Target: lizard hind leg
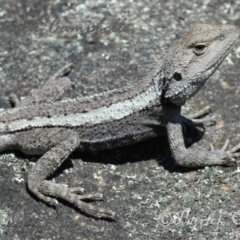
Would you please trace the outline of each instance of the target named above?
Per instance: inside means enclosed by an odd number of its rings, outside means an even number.
[[[10,102],[13,107],[22,107],[31,106],[43,103],[48,103],[57,101],[61,99],[63,95],[66,91],[74,86],[74,85],[70,80],[70,79],[66,77],[71,71],[73,67],[73,63],[68,63],[70,64],[67,64],[59,70],[45,82],[43,86],[42,86],[37,89],[33,89],[30,94],[30,95],[20,101],[16,95],[14,94],[10,94],[9,99]]]
[[[46,152],[37,162],[33,167],[28,177],[28,186],[29,190],[37,196],[42,201],[55,206],[58,204],[57,198],[62,199],[72,204],[82,211],[90,215],[95,216],[99,218],[105,218],[115,220],[116,216],[114,212],[110,210],[105,210],[105,209],[96,207],[81,200],[103,200],[103,195],[98,193],[90,194],[83,194],[83,189],[79,187],[70,188],[67,185],[55,183],[46,179],[54,173],[54,172],[76,148],[80,146],[80,140],[78,134],[74,131],[66,129],[45,129],[40,129],[42,131],[38,140],[35,140],[34,144],[28,143],[36,152],[36,148],[47,146],[44,150]],[[22,140],[22,145],[26,146],[26,142],[25,145]],[[36,139],[34,135],[34,137],[30,139]],[[38,132],[33,132],[37,135]],[[36,145],[35,143],[41,141]],[[46,137],[40,137],[44,135]]]
[[[28,179],[28,186],[29,190],[37,196],[41,200],[51,205],[55,206],[59,203],[56,199],[49,197],[39,191],[39,187],[43,181],[53,174],[56,169],[63,163],[70,153],[72,153],[79,144],[79,138],[77,133],[70,130],[62,131],[57,131],[54,134],[54,129],[49,131],[49,134],[44,134],[47,132],[42,132],[42,135],[47,135],[49,139],[45,138],[38,139],[37,145],[45,148],[46,152],[38,161],[32,168],[29,174]],[[51,138],[56,134],[56,139],[60,142],[52,143],[53,146],[49,150],[44,147],[50,144]],[[32,145],[32,143],[29,143],[29,148],[37,147]],[[25,149],[20,149],[23,151]],[[33,133],[37,132],[32,131]],[[28,135],[30,131],[29,130]]]

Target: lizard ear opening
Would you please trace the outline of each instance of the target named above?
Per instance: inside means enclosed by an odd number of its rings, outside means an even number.
[[[182,79],[182,75],[180,73],[176,72],[173,74],[173,78],[177,81],[181,81]]]

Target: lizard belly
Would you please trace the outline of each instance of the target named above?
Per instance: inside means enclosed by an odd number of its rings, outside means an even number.
[[[79,133],[81,144],[81,150],[97,150],[106,149],[124,146],[132,144],[139,142],[159,136],[165,134],[164,127],[163,129],[164,124],[158,119],[162,119],[161,110],[158,106],[156,109],[152,108],[150,112],[137,112],[131,115],[130,117],[121,119],[116,121],[110,121],[107,123],[98,124],[93,126],[89,126],[83,129],[79,129]]]
[[[151,130],[131,132],[124,131],[114,134],[112,134],[108,132],[102,133],[102,137],[97,139],[96,138],[92,139],[86,138],[88,139],[82,139],[81,144],[81,148],[79,149],[85,151],[87,150],[92,151],[96,150],[109,149],[125,146],[140,142],[149,139],[154,138],[156,137],[164,134],[164,129],[160,129],[161,127],[158,128],[158,132],[156,128],[155,131]]]

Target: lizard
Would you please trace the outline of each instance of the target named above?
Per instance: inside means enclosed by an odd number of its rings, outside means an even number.
[[[166,134],[173,159],[177,165],[188,167],[198,167],[216,165],[227,165],[236,164],[235,158],[239,157],[240,144],[227,150],[229,141],[227,140],[221,150],[216,150],[212,147],[210,151],[206,149],[193,146],[186,148],[184,141],[184,128],[192,124],[204,123],[206,119],[195,119],[201,115],[197,114],[187,117],[181,114],[181,109],[187,100],[197,93],[226,57],[239,37],[239,29],[233,25],[217,25],[199,24],[194,26],[159,57],[157,61],[152,65],[144,78],[130,86],[84,97],[79,97],[71,99],[62,99],[63,93],[73,85],[68,76],[73,67],[72,63],[67,64],[50,77],[43,86],[32,91],[28,97],[20,100],[14,94],[9,96],[15,108],[4,109],[0,114],[0,152],[17,149],[28,155],[40,155],[41,157],[32,168],[28,175],[27,183],[28,189],[42,201],[53,206],[57,206],[57,199],[62,199],[72,204],[86,214],[99,218],[117,219],[116,213],[112,210],[94,206],[84,200],[103,200],[103,195],[99,193],[85,194],[82,187],[71,187],[67,185],[53,182],[48,179],[74,150],[85,151],[94,151],[104,149],[110,149],[140,142]],[[208,107],[200,113],[207,113]]]

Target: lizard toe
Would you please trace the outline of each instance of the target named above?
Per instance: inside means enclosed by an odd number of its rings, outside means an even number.
[[[54,207],[57,208],[58,202],[56,199],[49,197],[41,193],[36,185],[32,185],[31,183],[29,184],[28,182],[28,189],[42,201],[49,205]]]
[[[47,195],[53,197],[62,199],[72,204],[82,211],[89,215],[99,218],[105,218],[109,219],[116,220],[116,215],[113,211],[106,209],[97,207],[81,200],[95,200],[100,201],[98,200],[103,200],[103,195],[99,193],[79,195],[80,194],[77,193],[82,192],[82,188],[69,188],[67,185],[63,184],[59,184],[45,180],[41,183],[40,187],[40,191],[45,195]]]

